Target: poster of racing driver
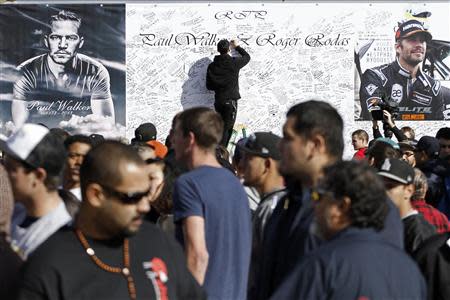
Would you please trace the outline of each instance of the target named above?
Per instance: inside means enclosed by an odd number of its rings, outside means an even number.
[[[371,120],[377,111],[388,110],[395,112],[397,120],[450,120],[450,90],[442,85],[440,81],[432,77],[423,70],[423,66],[427,53],[427,49],[433,38],[431,33],[421,21],[416,19],[411,19],[401,22],[395,32],[395,60],[390,63],[368,69],[362,74],[359,95],[361,110],[360,120]]]

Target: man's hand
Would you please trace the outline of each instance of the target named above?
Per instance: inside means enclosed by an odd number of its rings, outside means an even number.
[[[388,111],[384,110],[383,109],[383,114],[384,118],[391,129],[392,128],[395,126],[394,120],[393,122],[392,116]]]
[[[237,41],[233,40],[231,40],[230,43],[230,47],[231,49],[235,49],[238,45]]]

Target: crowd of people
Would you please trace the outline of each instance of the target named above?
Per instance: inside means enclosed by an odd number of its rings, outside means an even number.
[[[256,132],[238,141],[232,156],[220,144],[223,137],[223,121],[218,113],[206,107],[189,108],[177,114],[165,143],[158,142],[156,127],[150,123],[140,124],[129,144],[104,139],[99,135],[73,135],[37,124],[26,124],[0,145],[2,151],[1,180],[1,299],[348,299],[448,299],[450,295],[448,287],[450,226],[448,219],[450,211],[450,127],[441,128],[434,136],[415,137],[413,128],[394,128],[398,141],[380,136],[377,121],[373,123],[373,139],[362,129],[352,133],[352,144],[356,152],[352,160],[343,160],[343,121],[336,109],[326,102],[312,100],[296,104],[288,110],[282,137],[270,132]]]
[[[189,108],[175,115],[170,132],[164,143],[157,140],[157,128],[151,123],[140,124],[129,144],[105,139],[100,135],[71,135],[60,129],[50,129],[41,124],[26,123],[0,145],[2,153],[0,171],[0,299],[38,300],[75,299],[250,299],[450,299],[450,223],[450,127],[443,127],[433,136],[416,137],[412,127],[397,128],[390,110],[380,109],[385,137],[379,132],[379,121],[373,120],[372,140],[363,129],[352,132],[352,144],[356,152],[351,160],[344,160],[343,120],[337,110],[327,102],[311,100],[290,107],[283,122],[282,137],[270,132],[256,132],[236,142],[232,156],[227,150],[240,96],[238,81],[239,70],[251,60],[249,54],[235,42],[221,41],[218,45],[219,54],[208,68],[206,81],[208,88],[215,91],[215,110],[204,107]],[[414,21],[404,25],[399,32],[399,47],[406,47],[404,40],[427,31]],[[370,106],[380,105],[381,96],[373,93],[379,88],[373,84],[366,89]],[[429,39],[411,39],[408,43],[426,43]],[[231,58],[230,49],[240,53],[241,57]],[[75,20],[58,19],[54,22],[71,22]]]

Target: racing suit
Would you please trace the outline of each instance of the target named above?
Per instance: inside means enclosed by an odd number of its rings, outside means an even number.
[[[381,100],[389,100],[397,103],[399,107],[399,113],[397,119],[402,120],[450,120],[450,90],[441,86],[440,82],[432,78],[419,69],[415,80],[411,78],[410,73],[400,65],[397,60],[394,62],[366,70],[362,76],[361,81],[361,85],[359,93],[362,111],[361,116],[363,120],[370,120],[370,110],[380,108],[370,102],[374,99]]]

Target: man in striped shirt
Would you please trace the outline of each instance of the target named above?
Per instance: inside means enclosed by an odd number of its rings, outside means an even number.
[[[18,126],[25,122],[42,123],[50,127],[57,127],[61,121],[70,119],[73,114],[83,116],[90,114],[112,117],[114,120],[114,109],[110,89],[110,78],[107,69],[99,62],[85,55],[76,52],[84,45],[84,38],[77,33],[81,24],[81,18],[69,11],[61,11],[56,15],[52,16],[50,20],[50,33],[44,37],[44,42],[49,51],[45,54],[34,57],[22,63],[18,68],[20,76],[14,85],[13,97],[14,97],[11,109],[13,122]]]

